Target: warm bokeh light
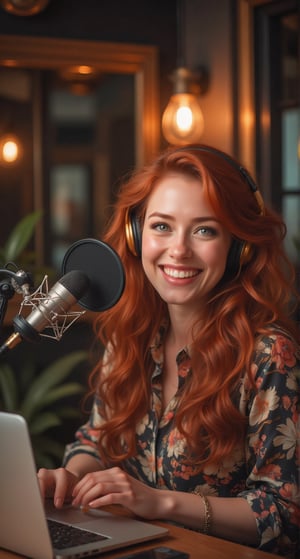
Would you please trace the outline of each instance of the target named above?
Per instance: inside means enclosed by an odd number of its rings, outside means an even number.
[[[18,146],[16,142],[12,141],[6,141],[4,145],[3,144],[2,152],[3,160],[7,162],[15,162],[18,157]]]
[[[162,119],[162,128],[164,136],[170,144],[182,144],[193,143],[199,141],[203,133],[204,127],[204,121],[202,111],[198,99],[198,97],[192,94],[185,93],[183,94],[176,94],[172,96],[164,112]]]
[[[94,73],[94,71],[93,67],[85,65],[82,65],[78,66],[78,73],[81,74],[85,75],[89,75]]]
[[[16,162],[20,158],[21,152],[21,147],[18,138],[12,135],[4,135],[0,140],[0,162],[6,164],[12,164]]]
[[[246,129],[252,129],[254,125],[255,119],[253,111],[248,109],[246,109],[242,111],[241,116],[241,121],[243,125]]]
[[[176,123],[178,127],[181,131],[187,131],[192,127],[193,119],[193,115],[191,110],[190,107],[185,106],[179,108],[176,113]]]

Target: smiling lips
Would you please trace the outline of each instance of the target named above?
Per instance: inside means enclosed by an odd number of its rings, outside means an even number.
[[[199,274],[199,270],[193,269],[182,269],[167,267],[162,267],[164,273],[168,276],[173,277],[171,278],[182,279],[191,278]]]

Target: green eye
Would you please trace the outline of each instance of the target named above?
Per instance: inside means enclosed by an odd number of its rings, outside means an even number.
[[[217,232],[215,228],[203,226],[202,226],[195,232],[201,236],[210,237],[216,236]]]
[[[151,228],[160,232],[164,232],[169,230],[169,228],[167,224],[163,223],[154,223],[151,227]]]

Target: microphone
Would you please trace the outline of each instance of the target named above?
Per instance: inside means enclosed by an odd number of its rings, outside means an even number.
[[[39,341],[41,336],[52,337],[59,340],[68,327],[84,312],[67,313],[69,309],[76,303],[88,310],[99,312],[106,310],[116,304],[123,292],[125,284],[125,276],[123,266],[119,257],[112,247],[101,241],[95,239],[87,238],[75,242],[67,251],[63,260],[62,267],[63,276],[48,293],[48,285],[45,294],[41,291],[47,279],[47,275],[38,289],[31,295],[26,295],[20,309],[25,305],[31,305],[34,309],[26,319],[19,314],[13,319],[13,323],[15,331],[0,348],[0,355],[13,348],[23,339],[30,342]],[[52,327],[55,336],[49,336],[40,333],[47,327]],[[65,326],[66,320],[70,317],[74,317],[71,323]],[[57,318],[63,318],[63,325],[59,327]]]
[[[35,342],[40,340],[40,333],[48,326],[53,327],[54,322],[59,315],[65,315],[68,311],[88,289],[89,285],[89,280],[85,274],[77,269],[64,275],[52,288],[47,294],[39,299],[39,303],[29,315],[26,319],[18,314],[13,320],[15,331],[6,341],[0,349],[0,355],[13,348],[24,339],[30,342]]]
[[[89,310],[97,312],[101,312],[106,310],[115,305],[120,298],[123,292],[125,283],[125,273],[120,258],[114,249],[110,246],[102,241],[90,238],[86,238],[75,242],[67,251],[64,257],[62,265],[62,273],[64,274],[72,270],[82,270],[89,280],[89,287],[83,296],[78,302],[80,306]]]

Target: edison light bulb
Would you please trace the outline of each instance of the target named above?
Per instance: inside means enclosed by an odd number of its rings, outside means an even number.
[[[2,156],[3,160],[7,163],[12,163],[17,160],[19,151],[18,148],[18,144],[13,140],[8,140],[3,144],[2,151]]]
[[[162,127],[163,133],[167,141],[172,144],[177,144],[196,143],[200,138],[203,132],[204,126],[204,121],[202,111],[197,96],[189,93],[179,93],[171,96],[170,100],[164,112],[162,119]]]
[[[5,133],[0,139],[0,164],[9,165],[13,164],[19,161],[23,153],[22,146],[18,136],[13,133]]]

